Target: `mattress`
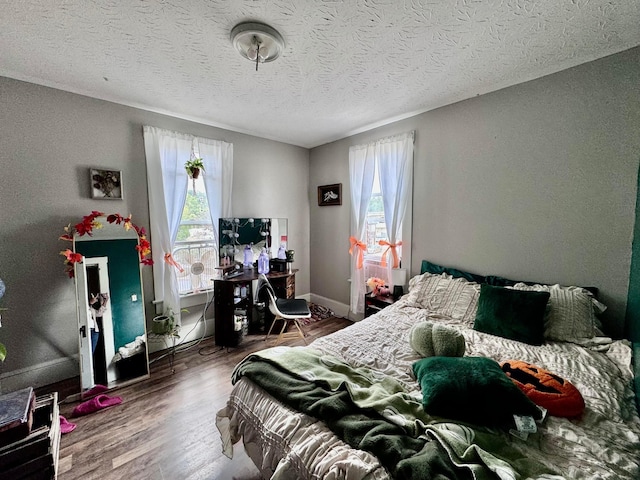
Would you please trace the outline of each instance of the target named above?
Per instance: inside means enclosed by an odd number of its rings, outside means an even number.
[[[404,298],[373,316],[344,329],[314,341],[310,347],[336,357],[355,367],[366,367],[394,377],[411,395],[420,396],[420,387],[412,372],[412,366],[421,357],[409,347],[409,333],[414,323],[426,321],[438,321],[456,329],[464,336],[467,356],[489,357],[499,362],[516,359],[534,364],[565,378],[578,388],[585,400],[585,412],[578,420],[548,416],[540,426],[538,432],[525,441],[513,438],[513,446],[522,451],[524,456],[547,466],[558,474],[537,477],[544,478],[631,480],[640,478],[640,418],[636,409],[633,389],[632,350],[629,342],[596,337],[586,345],[569,342],[548,341],[539,347],[476,331],[466,321],[435,314],[427,309],[414,306]],[[384,479],[392,477],[374,455],[352,448],[332,433],[321,420],[293,410],[272,397],[246,378],[241,378],[235,385],[226,407],[219,412],[216,423],[222,437],[225,455],[232,457],[234,444],[242,439],[246,450],[265,478],[280,479]]]

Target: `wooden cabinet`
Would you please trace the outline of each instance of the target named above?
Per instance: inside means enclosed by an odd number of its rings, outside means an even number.
[[[233,347],[240,344],[244,335],[248,333],[260,333],[271,324],[273,317],[265,306],[266,299],[258,299],[258,303],[254,302],[255,290],[257,286],[258,276],[256,270],[248,270],[237,276],[230,278],[220,276],[214,280],[214,287],[215,343],[220,346]],[[295,270],[291,273],[271,273],[267,276],[275,291],[278,298],[295,298]]]
[[[392,296],[373,296],[370,294],[365,294],[364,301],[364,318],[365,318],[376,313],[395,302]]]

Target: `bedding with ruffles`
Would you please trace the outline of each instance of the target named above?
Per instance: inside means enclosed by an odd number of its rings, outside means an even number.
[[[632,389],[631,350],[629,342],[594,337],[586,346],[577,343],[548,341],[536,346],[474,330],[468,315],[438,314],[437,310],[416,305],[409,294],[373,316],[328,336],[317,339],[309,347],[339,360],[355,369],[364,368],[392,378],[411,396],[420,398],[420,387],[412,372],[412,365],[422,358],[409,347],[409,333],[413,325],[421,321],[441,322],[459,331],[466,340],[465,356],[483,356],[499,362],[516,359],[531,363],[555,373],[574,384],[584,397],[586,408],[581,418],[571,419],[548,416],[527,440],[521,440],[506,433],[471,429],[466,425],[446,419],[437,419],[425,427],[424,436],[430,441],[436,441],[447,453],[451,463],[461,466],[461,479],[473,471],[473,478],[509,478],[634,480],[640,478],[640,422]],[[267,393],[248,377],[244,376],[238,379],[226,407],[219,412],[216,423],[222,437],[224,453],[231,458],[234,444],[242,438],[246,450],[265,478],[280,479],[386,479],[392,476],[376,456],[366,451],[353,448],[333,433],[321,420],[295,410]],[[514,460],[509,470],[495,466],[494,473],[487,473],[486,465],[472,465],[482,454],[483,445],[500,436],[502,448],[507,442],[510,455],[520,458],[520,464]],[[518,476],[527,470],[529,464],[543,466],[548,473]]]

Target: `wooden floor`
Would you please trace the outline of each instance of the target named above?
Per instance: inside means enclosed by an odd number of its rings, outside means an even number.
[[[58,480],[92,479],[135,480],[157,479],[178,480],[253,480],[257,471],[251,464],[249,469],[239,464],[243,458],[230,460],[222,455],[220,438],[215,425],[215,413],[224,406],[231,390],[230,375],[235,364],[248,354],[266,347],[263,336],[247,336],[240,347],[233,349],[223,349],[216,347],[212,338],[206,339],[199,345],[189,351],[178,353],[175,360],[175,373],[172,374],[166,358],[151,364],[151,378],[108,393],[122,397],[122,404],[76,419],[71,419],[71,412],[77,403],[64,403],[60,404],[61,414],[77,425],[77,430],[62,436]],[[340,318],[329,318],[305,327],[308,342],[350,325],[351,321]],[[302,339],[284,340],[283,345],[303,345]],[[76,388],[68,382],[57,386],[59,390]],[[60,392],[62,397],[70,392]]]

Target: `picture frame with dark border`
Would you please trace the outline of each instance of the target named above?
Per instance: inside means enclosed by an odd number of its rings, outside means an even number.
[[[334,184],[318,186],[318,205],[321,206],[342,205],[342,184],[338,183]]]
[[[115,170],[100,168],[90,168],[89,172],[91,193],[91,198],[96,199],[121,200],[123,199],[123,195],[122,172],[119,170]]]

